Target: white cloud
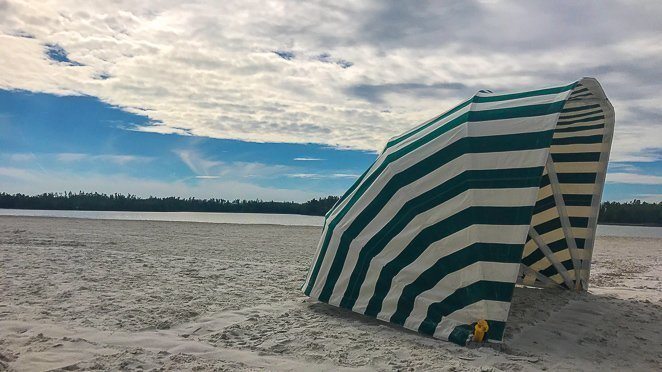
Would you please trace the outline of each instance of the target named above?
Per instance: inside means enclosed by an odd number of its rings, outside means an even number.
[[[640,194],[636,196],[636,198],[642,201],[652,203],[658,203],[662,202],[662,194]]]
[[[81,161],[87,158],[88,156],[87,154],[79,153],[60,153],[55,156],[58,161],[65,162],[74,162]]]
[[[292,160],[297,161],[320,161],[325,160],[320,158],[306,157],[297,157]]]
[[[156,2],[45,0],[12,0],[0,2],[0,48],[11,53],[0,53],[0,88],[67,94],[88,94],[154,120],[152,125],[129,129],[264,142],[320,143],[345,148],[380,150],[389,138],[449,108],[482,87],[495,90],[536,87],[570,81],[585,75],[598,77],[615,105],[617,118],[612,161],[659,161],[662,128],[659,111],[662,100],[662,41],[662,5],[653,2],[638,6],[612,1],[596,3],[565,2],[562,7],[550,2],[503,3],[465,2],[454,4],[367,1],[325,2],[206,1],[188,2],[161,0]],[[61,46],[79,66],[51,61],[45,56],[45,44]],[[283,58],[273,51],[292,54],[292,58]]]
[[[9,154],[8,158],[10,162],[28,162],[33,161],[37,158],[34,154],[30,153],[16,153],[14,154]]]
[[[96,155],[81,153],[59,153],[54,155],[58,161],[65,162],[97,161],[114,163],[120,165],[124,165],[128,163],[141,162],[148,162],[153,160],[153,158],[140,156],[130,155],[104,154]]]
[[[318,179],[339,178],[357,178],[360,176],[356,174],[340,173],[331,173],[327,174],[311,173],[293,173],[285,175],[288,177],[294,178],[309,179]]]
[[[277,177],[287,172],[292,170],[292,167],[277,164],[273,165],[256,162],[226,162],[207,158],[193,150],[178,150],[174,152],[189,168],[192,172],[196,174],[195,178],[205,178],[209,179],[216,178],[230,179],[253,178],[262,178]]]
[[[643,174],[627,173],[617,172],[615,173],[607,173],[606,182],[613,183],[633,184],[654,185],[662,185],[662,176],[648,175]]]

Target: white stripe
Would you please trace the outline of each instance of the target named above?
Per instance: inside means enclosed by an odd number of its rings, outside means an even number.
[[[529,228],[527,225],[474,225],[455,233],[442,240],[430,247],[412,263],[406,267],[393,278],[390,289],[383,302],[381,311],[389,319],[397,309],[398,301],[405,287],[413,282],[424,272],[434,265],[440,259],[458,251],[472,244],[477,243],[514,244],[523,244]]]
[[[329,241],[328,247],[310,295],[313,299],[318,297],[326,281],[340,237],[353,221],[373,199],[377,196],[392,177],[462,138],[488,136],[497,133],[505,135],[522,133],[526,131],[535,132],[553,129],[558,114],[539,116],[535,126],[519,118],[512,120],[499,120],[470,123],[465,123],[436,138],[425,145],[389,164],[377,177],[373,183],[356,202],[336,226]],[[522,163],[534,164],[529,166],[540,166],[537,162],[533,163],[528,162],[526,158]],[[517,164],[517,159],[513,158],[505,164]],[[328,227],[323,232],[323,236],[327,235]],[[334,218],[332,213],[328,220]],[[547,147],[542,151],[547,152]],[[472,160],[465,163],[471,164]],[[441,183],[437,179],[436,184]],[[496,169],[497,165],[491,168]],[[324,243],[321,239],[320,244]]]
[[[605,129],[601,128],[597,128],[597,129],[586,130],[573,132],[555,132],[553,137],[554,139],[565,138],[581,137],[598,135],[602,135]]]
[[[390,148],[386,149],[379,157],[371,167],[364,180],[366,179],[382,164],[385,157],[394,152],[421,138],[440,127],[462,115],[470,111],[481,111],[493,109],[498,109],[519,107],[525,105],[541,104],[565,100],[572,91],[569,90],[562,93],[514,99],[494,102],[476,103],[471,103],[460,110],[432,125]],[[328,217],[333,219],[356,191],[356,189],[352,194],[348,196],[344,202],[339,204],[335,209],[334,213]],[[391,140],[399,138],[434,120],[435,119],[431,119],[402,135],[395,137]],[[549,115],[558,118],[558,112],[557,114]],[[531,126],[530,116],[527,122]],[[540,115],[536,120],[544,118]],[[476,94],[476,96],[481,96],[481,94]],[[498,134],[503,134],[503,132],[498,132]],[[520,118],[525,120],[528,118]]]
[[[434,337],[445,340],[448,340],[453,330],[458,326],[463,325],[467,323],[453,319],[449,317],[443,317],[439,323],[438,323],[433,336]],[[410,327],[405,326],[406,329]],[[484,305],[480,304],[479,307]]]
[[[513,107],[517,107],[526,104],[536,104],[554,102],[564,99],[570,94],[570,90],[558,94],[538,96],[495,102],[483,103],[472,103],[434,124],[424,130],[392,147],[385,150],[373,164],[364,178],[362,184],[380,166],[388,155],[421,138],[452,120],[462,115],[470,110],[475,111]],[[496,120],[489,122],[495,124],[503,124],[509,120],[518,122],[513,124],[513,129],[520,127],[519,133],[536,131],[535,128],[531,128],[530,118],[514,118],[516,119]],[[330,222],[347,204],[360,187],[360,184],[355,190],[336,206],[328,218]],[[484,133],[483,136],[500,134],[504,134],[504,128],[499,127],[485,128],[486,129],[493,129],[492,134]],[[545,121],[550,117],[556,121],[559,113],[550,115],[537,117],[538,120]],[[321,235],[326,236],[328,227],[325,227]],[[435,119],[431,119],[418,127],[425,125]],[[477,124],[475,122],[471,128]],[[415,128],[406,133],[417,129]]]
[[[566,91],[559,93],[533,96],[501,101],[485,102],[473,103],[472,106],[471,111],[482,111],[517,107],[542,104],[549,104],[565,100],[570,91]]]
[[[604,115],[601,111],[600,107],[595,107],[591,108],[569,112],[562,112],[558,120],[565,121],[569,121],[580,120],[584,119],[588,117]],[[576,102],[567,102],[563,109],[571,108],[575,108],[587,105],[586,103],[579,104],[575,101]]]
[[[580,144],[558,145],[552,145],[551,150],[552,154],[567,153],[573,153],[596,152],[600,152],[602,144],[600,143],[595,143],[591,144]]]
[[[351,243],[341,274],[333,292],[330,303],[339,304],[357,260],[361,248],[391,220],[408,201],[451,179],[468,170],[477,170],[509,168],[542,167],[547,154],[547,149],[539,149],[511,152],[466,154],[459,157],[412,183],[398,190],[380,211]],[[520,191],[501,191],[508,194],[502,200],[506,201],[515,197],[520,201],[518,205],[534,205],[537,194],[537,188],[514,189]],[[521,200],[528,200],[525,195],[533,196],[533,201],[527,204],[522,204]],[[500,203],[499,199],[487,196],[488,201]],[[334,238],[339,239],[340,232],[334,234]],[[441,205],[448,206],[448,201]],[[457,196],[452,199],[458,200]]]
[[[557,174],[568,173],[593,173],[597,170],[598,162],[555,162],[554,165]],[[586,194],[592,194],[591,190]],[[571,184],[572,186],[577,185],[575,184]]]
[[[327,218],[327,222],[331,222],[342,211],[365,182],[383,163],[387,156],[406,146],[410,143],[417,140],[450,121],[460,116],[469,111],[470,105],[467,106],[411,137],[385,150],[376,160],[369,169],[363,179],[360,185],[355,188],[346,198],[338,203]],[[330,257],[335,257],[335,251],[327,249],[322,265],[319,272],[326,281],[326,273],[330,264]],[[448,137],[454,141],[459,139],[456,134],[462,129],[456,128],[440,136],[443,138]],[[328,233],[329,226],[325,223],[318,248],[318,256],[325,237]],[[321,283],[318,278],[315,283],[317,287]],[[377,179],[373,182],[373,186],[379,180]],[[338,225],[334,230],[334,235],[338,228]],[[329,241],[329,248],[333,247]],[[440,142],[436,139],[431,142]],[[309,277],[306,284],[307,286],[310,279]],[[463,127],[467,124],[464,124],[458,127]],[[401,158],[393,162],[397,163]],[[366,198],[364,194],[361,198]],[[421,147],[429,146],[429,144]],[[352,208],[356,208],[355,204]]]
[[[576,117],[567,117],[559,116],[559,128],[570,128],[574,126],[591,125],[599,124],[604,118],[602,113],[586,113]],[[593,109],[589,111],[592,112],[597,109]]]
[[[412,329],[418,329],[420,325],[426,318],[430,305],[442,301],[455,292],[459,288],[465,287],[482,280],[498,282],[515,283],[519,269],[519,263],[505,263],[479,262],[468,266],[458,271],[446,276],[431,289],[420,294],[414,301],[414,305],[411,313],[405,322],[406,327]]]
[[[572,124],[558,126],[557,129],[575,128],[578,127],[589,126],[602,124],[604,123],[604,119],[597,119],[592,121],[584,122],[580,122]]]
[[[353,311],[364,312],[367,303],[374,293],[374,287],[384,266],[402,253],[403,249],[425,228],[471,206],[533,205],[537,197],[550,192],[557,199],[561,193],[594,194],[592,207],[580,207],[578,215],[589,215],[589,228],[573,228],[568,225],[568,216],[572,216],[574,211],[557,200],[554,210],[561,220],[561,228],[543,235],[542,240],[566,237],[569,248],[551,255],[555,260],[572,259],[575,271],[566,272],[572,282],[576,273],[584,289],[590,266],[592,239],[603,181],[598,176],[596,188],[587,193],[573,192],[579,186],[558,184],[554,172],[581,172],[606,166],[613,127],[613,111],[598,83],[591,79],[581,79],[595,98],[566,101],[565,109],[600,103],[606,118],[561,126],[557,128],[572,128],[605,123],[605,129],[586,130],[555,133],[554,138],[568,138],[604,134],[603,144],[576,144],[551,146],[552,153],[578,153],[597,150],[603,152],[599,163],[574,162],[570,163],[553,163],[549,158],[550,184],[544,191],[537,187],[524,189],[468,190],[437,206],[416,216],[369,262],[365,279],[362,283],[352,283],[362,286]],[[465,123],[435,138],[430,142],[394,161],[383,170],[331,232],[324,226],[324,234],[331,233],[331,240],[322,263],[311,298],[318,295],[327,279],[329,269],[337,252],[339,239],[356,218],[380,193],[394,176],[462,138],[495,135],[517,134],[542,130],[541,123],[551,117],[549,129],[555,128],[557,123],[571,122],[601,115],[592,113],[597,108],[588,108],[581,111],[535,117]],[[504,158],[510,165],[499,159],[493,166],[485,156],[500,157],[505,153],[488,154],[465,154],[400,189],[384,204],[376,215],[349,245],[347,258],[330,299],[332,304],[338,304],[347,288],[349,278],[355,268],[360,251],[402,208],[405,203],[469,169],[496,169],[524,167],[527,161],[538,162],[538,158],[531,159],[520,154]],[[477,242],[517,242],[519,234],[524,243],[528,226],[511,226],[473,225],[426,247],[416,260],[396,274],[392,281],[377,318],[388,321],[395,311],[404,287],[415,280],[441,258]],[[477,262],[448,275],[413,300],[413,310],[404,326],[417,331],[426,316],[430,305],[442,301],[458,289],[482,280],[513,283],[517,280],[520,263]],[[467,112],[500,109],[553,102],[566,99],[583,86],[573,90],[551,95],[528,97],[512,100],[469,104],[451,115],[423,129],[419,126],[396,138],[422,130],[385,151],[376,161],[366,174],[363,183],[381,166],[388,155],[400,150]],[[510,303],[484,300],[460,309],[442,319],[435,331],[434,337],[447,338],[456,326],[471,323],[481,319],[506,321]],[[334,219],[358,192],[360,186],[329,213],[329,222]],[[587,249],[579,252],[574,247],[574,237],[586,237]],[[539,221],[552,214],[544,210],[533,219]],[[475,96],[495,97],[494,94],[479,94]],[[551,149],[547,148],[541,151],[548,155]],[[556,282],[560,282],[561,276],[554,275]],[[544,165],[546,155],[537,166]]]
[[[317,298],[321,292],[327,279],[330,268],[342,235],[356,217],[379,193],[391,178],[396,174],[405,170],[450,144],[456,142],[465,136],[465,124],[455,128],[444,135],[436,138],[426,145],[420,148],[411,156],[406,155],[399,159],[391,163],[380,173],[372,184],[338,223],[333,231],[324,260],[321,266],[315,283],[310,295],[314,298]]]
[[[491,243],[493,239],[498,241],[499,235],[491,237],[481,236],[483,228],[487,232],[492,232],[496,229],[514,233],[514,241],[524,244],[529,226],[515,225],[496,225],[488,227],[490,225],[474,225],[475,228],[470,227],[462,230],[441,240],[434,242],[426,249],[427,255],[432,256],[438,255],[436,259],[432,258],[433,262],[428,262],[427,266],[421,261],[415,262],[411,265],[428,267],[434,264],[440,258],[453,253],[473,243],[482,241]],[[361,290],[352,310],[360,313],[364,313],[372,296],[375,292],[375,286],[382,268],[396,257],[401,251],[393,249],[390,244],[371,261],[366,277],[361,286]],[[386,298],[383,307],[383,312],[394,312],[397,305],[396,293],[401,294],[404,286],[416,280],[416,273],[411,273],[409,267],[401,272],[403,279],[409,281],[405,284],[392,279],[391,286],[388,296],[396,303],[386,304]],[[425,226],[415,226],[415,220],[395,239],[408,240],[405,244],[412,240]],[[461,239],[466,240],[464,244]]]
[[[419,231],[471,206],[533,206],[537,195],[537,187],[520,189],[516,192],[505,190],[494,190],[490,191],[477,189],[473,190],[469,193],[463,193],[430,210],[418,215],[393,239],[389,242],[381,253],[373,259],[362,287],[361,292],[368,289],[363,287],[378,277],[379,262],[389,262],[399,254],[401,249],[407,245]],[[521,167],[536,166],[541,166],[547,149],[531,151],[502,153],[470,154],[466,154],[460,162],[462,166],[472,166],[478,169],[496,169],[508,161],[504,159],[508,154],[512,155],[516,153],[529,153],[528,156],[520,157]],[[387,204],[382,211],[371,223],[375,228],[364,230],[368,238],[384,226],[408,199],[408,192],[416,192],[404,190]],[[346,289],[348,279],[355,267],[360,248],[368,241],[361,237],[354,249],[350,249],[340,277],[334,289],[337,301]],[[468,169],[457,169],[457,163],[450,163],[427,176],[435,180],[440,184]],[[360,296],[356,305],[362,300]]]

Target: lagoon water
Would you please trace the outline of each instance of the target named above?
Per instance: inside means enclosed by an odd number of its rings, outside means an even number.
[[[91,219],[124,220],[159,221],[188,222],[219,223],[261,225],[311,226],[323,226],[323,217],[291,214],[233,213],[197,212],[141,212],[119,211],[89,211],[67,210],[31,210],[9,209],[0,209],[0,215],[13,216],[54,217]]]
[[[114,211],[89,211],[67,210],[32,210],[10,209],[0,209],[0,215],[11,216],[56,217],[90,219],[125,220],[158,221],[189,222],[260,225],[311,226],[319,227],[323,226],[323,217],[291,214],[232,213],[194,212],[136,212]],[[616,236],[650,238],[662,238],[662,227],[629,226],[619,225],[598,225],[597,236]]]

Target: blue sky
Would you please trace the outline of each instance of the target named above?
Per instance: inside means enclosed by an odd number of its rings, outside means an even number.
[[[3,191],[30,193],[74,190],[130,193],[142,195],[280,199],[289,200],[307,200],[313,197],[339,194],[351,184],[376,157],[374,152],[339,149],[324,145],[276,143],[258,143],[175,134],[163,134],[138,131],[131,128],[150,122],[148,118],[127,112],[88,96],[59,96],[47,94],[1,90],[0,95],[0,157],[4,166],[0,168],[0,179]]]
[[[616,108],[616,129],[604,200],[662,200],[662,23],[662,5],[658,2],[641,2],[635,7],[620,1],[582,2],[510,2],[474,1],[435,3],[375,1],[348,2],[240,1],[91,2],[0,0],[0,125],[0,191],[34,193],[71,190],[130,193],[142,195],[303,200],[343,192],[372,161],[389,138],[449,108],[482,88],[497,91],[535,88],[573,81],[583,76],[596,76]]]

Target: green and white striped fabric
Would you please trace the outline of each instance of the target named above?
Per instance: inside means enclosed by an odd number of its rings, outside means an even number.
[[[314,299],[464,345],[471,336],[475,322],[485,318],[489,324],[488,340],[498,341],[502,339],[515,283],[544,287],[587,288],[592,248],[614,125],[613,109],[596,79],[585,78],[568,85],[502,95],[483,90],[449,111],[391,140],[372,166],[358,179],[327,214],[319,246],[303,288],[304,293]]]

